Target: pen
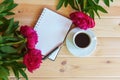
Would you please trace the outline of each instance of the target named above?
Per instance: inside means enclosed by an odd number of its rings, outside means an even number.
[[[62,41],[60,44],[59,44],[47,54],[48,55],[43,56],[42,60],[44,60],[51,54],[60,47],[63,43]]]

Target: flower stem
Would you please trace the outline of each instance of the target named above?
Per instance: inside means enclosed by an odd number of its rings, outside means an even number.
[[[21,62],[17,60],[8,60],[10,61],[6,60],[8,61],[3,61],[3,65],[5,63],[9,64],[7,63],[17,62]],[[22,61],[22,60],[21,59],[21,61]]]
[[[27,38],[23,39],[17,42],[13,42],[7,43],[3,44],[5,43],[1,44],[0,45],[1,46],[5,46],[14,45],[22,43],[24,43],[28,40],[26,39]]]
[[[23,61],[23,57],[19,57],[21,58],[9,60],[4,60],[0,62],[4,63],[11,63],[16,61],[17,62],[22,62]]]
[[[83,0],[83,9],[85,9],[87,2],[87,0]]]
[[[76,4],[76,6],[77,6],[79,11],[83,11],[81,9],[81,7],[79,3],[78,0],[74,0]]]

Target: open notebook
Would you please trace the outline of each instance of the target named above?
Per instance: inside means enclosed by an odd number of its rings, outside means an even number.
[[[62,42],[63,42],[65,38],[68,31],[69,30],[72,23],[73,22],[69,19],[49,9],[45,8],[44,8],[41,14],[41,15],[38,20],[34,28],[35,32],[36,31],[38,35],[38,42],[36,46],[36,48],[41,50],[42,51],[42,55],[46,55],[58,45]],[[48,58],[51,58],[49,59],[54,60],[56,56],[60,49],[60,48],[56,49]]]

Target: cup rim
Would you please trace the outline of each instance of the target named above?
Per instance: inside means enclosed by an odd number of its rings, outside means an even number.
[[[72,40],[74,46],[77,48],[85,49],[86,48],[90,45],[91,41],[91,37],[90,36],[87,32],[83,31],[79,31],[75,33],[74,34]],[[75,37],[80,33],[83,33],[87,35],[88,36],[90,40],[89,44],[85,47],[80,47],[77,45],[76,45],[75,41]]]

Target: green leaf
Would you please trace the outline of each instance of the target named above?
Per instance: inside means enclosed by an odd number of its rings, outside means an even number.
[[[113,0],[109,0],[112,2],[113,2]]]
[[[10,53],[8,54],[12,53],[16,53],[18,51],[16,49],[10,46],[2,46],[1,48],[0,46],[0,51],[4,53]]]
[[[3,24],[2,20],[1,22],[0,20],[0,25]]]
[[[0,13],[2,13],[5,9],[5,8],[4,4],[0,4]]]
[[[0,65],[4,64],[3,63],[3,61],[0,61]]]
[[[7,15],[7,13],[1,13],[0,15],[0,19],[1,18]]]
[[[8,18],[3,17],[1,19],[0,17],[0,21],[2,21],[4,23],[0,25],[0,32],[5,32],[6,28],[7,29],[9,22],[7,19]]]
[[[9,75],[9,70],[2,66],[0,66],[0,78],[1,78],[5,79],[6,78],[6,79],[7,80],[7,78],[6,77],[8,77]]]
[[[56,8],[57,10],[61,8],[65,0],[59,0],[59,2]]]
[[[99,2],[99,0],[93,0],[98,4]]]
[[[6,10],[3,11],[5,12],[9,11],[16,7],[18,4],[11,4],[11,6],[10,4]]]
[[[7,12],[7,15],[14,15],[16,13],[11,12]]]
[[[5,35],[10,35],[11,31],[12,27],[13,28],[14,21],[13,17],[12,19],[10,19],[9,25],[7,29],[4,34]]]
[[[105,5],[109,7],[110,5],[109,0],[103,0],[105,4]]]
[[[19,71],[22,76],[27,80],[28,80],[28,78],[25,72],[26,71],[23,71],[20,67]]]
[[[89,7],[92,6],[94,6],[95,8],[96,5],[94,1],[90,0],[88,0]]]
[[[22,68],[24,67],[22,66],[26,67],[25,66],[23,63],[13,62],[12,69],[14,73],[14,74],[18,80],[19,78],[19,73],[27,80],[28,80],[28,78],[25,72]]]
[[[94,11],[98,17],[99,19],[100,17],[100,16],[98,12],[96,11],[98,10],[94,10]]]
[[[76,10],[80,10],[79,9],[75,3],[74,0],[70,0],[69,3],[72,8]]]
[[[1,36],[0,34],[0,45],[5,43],[12,42],[16,42],[20,40],[16,37],[6,36]]]
[[[19,62],[14,63],[16,64],[16,67],[21,68],[26,68],[26,66],[21,62],[17,63]]]
[[[15,32],[16,30],[19,26],[19,21],[15,21],[17,22],[14,22],[13,28],[11,32]]]
[[[19,78],[19,73],[18,69],[17,69],[14,67],[12,67],[12,69],[14,73],[14,75],[15,75],[18,80]]]
[[[5,11],[11,4],[12,3],[14,3],[9,0],[7,1],[8,0],[4,0],[0,5],[0,11],[1,13]],[[9,1],[11,2],[8,2]]]
[[[26,66],[21,62],[15,62],[17,61],[13,62],[13,65],[14,67],[19,69],[20,68],[26,68]],[[22,60],[22,59],[21,58],[21,60]]]
[[[65,0],[64,6],[65,6],[66,8],[69,3],[69,1],[67,0]]]
[[[19,22],[14,22],[14,18],[10,19],[8,28],[6,30],[4,34],[5,35],[10,35],[14,33],[15,31],[19,26],[18,27]]]
[[[91,8],[88,12],[90,14],[90,18],[91,16],[94,20],[94,12]]]
[[[98,10],[104,13],[108,13],[103,7],[98,5],[97,8]]]
[[[12,14],[8,12],[17,6],[16,2],[15,4],[13,0],[4,0],[0,5],[0,13],[6,13],[7,15]]]
[[[2,78],[4,79],[2,80],[9,80],[7,76],[6,76]]]
[[[3,57],[1,59],[9,55],[10,54],[5,54],[2,52],[0,52],[0,56]],[[3,63],[3,62],[2,61],[2,63]]]

